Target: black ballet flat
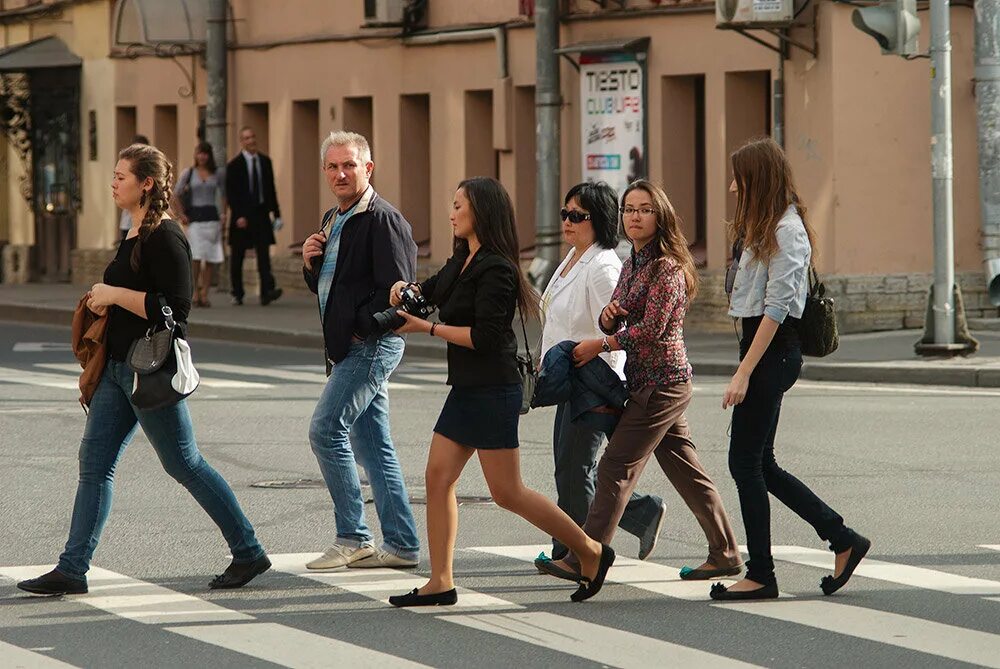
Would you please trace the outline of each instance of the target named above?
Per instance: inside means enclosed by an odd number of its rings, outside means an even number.
[[[716,583],[712,585],[710,592],[711,599],[718,601],[746,601],[770,599],[778,598],[779,594],[778,586],[776,582],[758,589],[750,591],[730,591],[722,583]]]
[[[272,566],[268,557],[265,555],[251,562],[238,563],[234,561],[221,575],[217,575],[209,584],[209,589],[230,589],[239,588],[248,583],[257,576],[267,571]]]
[[[683,567],[679,573],[679,577],[683,580],[695,581],[698,580],[709,580],[722,577],[738,575],[742,570],[742,566],[738,565],[732,567],[709,569],[695,569],[688,567]]]
[[[417,587],[410,592],[403,595],[390,596],[388,601],[392,605],[396,607],[443,606],[453,605],[457,603],[457,589],[452,589],[444,592],[421,595]]]
[[[820,585],[822,592],[826,595],[831,595],[847,584],[861,560],[866,556],[871,546],[870,540],[858,534],[857,538],[851,549],[851,553],[847,563],[842,573],[837,578],[830,575],[823,577]]]
[[[580,583],[583,577],[577,572],[567,570],[555,565],[554,560],[541,553],[534,561],[534,565],[540,574],[553,576],[565,580]]]
[[[602,551],[598,570],[594,578],[590,579],[581,576],[580,585],[577,591],[571,595],[571,600],[575,602],[582,602],[594,596],[602,589],[607,573],[614,562],[616,557],[615,551],[609,545],[602,545]]]

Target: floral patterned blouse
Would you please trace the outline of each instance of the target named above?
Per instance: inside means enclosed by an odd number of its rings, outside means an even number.
[[[655,385],[669,385],[689,380],[692,376],[692,369],[688,361],[683,335],[683,322],[687,309],[687,295],[684,274],[679,264],[672,258],[659,255],[656,243],[648,243],[638,254],[633,251],[630,258],[625,261],[618,283],[612,296],[629,315],[615,324],[614,330],[618,343],[627,353],[625,372],[627,385],[632,391]]]

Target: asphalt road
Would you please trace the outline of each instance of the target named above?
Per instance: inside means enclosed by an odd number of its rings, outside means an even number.
[[[997,391],[950,388],[800,383],[786,397],[778,439],[778,461],[808,483],[874,544],[869,565],[836,597],[822,597],[818,585],[829,555],[810,528],[775,501],[772,508],[777,555],[781,600],[733,606],[709,604],[707,583],[691,587],[677,580],[676,567],[701,563],[706,547],[695,521],[653,463],[647,469],[639,487],[663,495],[669,509],[658,549],[646,564],[622,559],[599,597],[582,605],[567,601],[573,585],[537,575],[526,561],[547,538],[521,519],[476,498],[489,494],[474,460],[458,486],[463,497],[456,561],[460,606],[416,613],[389,609],[383,597],[412,588],[426,573],[426,554],[418,572],[344,572],[309,580],[300,574],[304,553],[322,552],[334,539],[332,504],[325,488],[309,484],[320,475],[307,441],[308,421],[321,388],[322,370],[318,351],[194,342],[194,355],[205,382],[189,402],[203,454],[229,481],[278,567],[241,591],[209,591],[205,584],[228,563],[226,546],[217,530],[185,491],[164,473],[140,431],[119,464],[112,514],[95,557],[88,596],[49,599],[26,597],[12,586],[17,579],[41,573],[54,563],[66,538],[76,480],[76,454],[86,417],[78,404],[67,329],[0,323],[0,667],[210,667],[439,666],[443,667],[664,666],[883,667],[1000,666],[1000,453],[998,445]],[[412,496],[421,536],[425,532],[422,475],[430,434],[446,392],[443,360],[407,358],[391,381],[393,435]],[[726,469],[728,414],[719,408],[726,378],[698,378],[689,418],[703,461],[719,485],[739,538],[744,538],[735,488]],[[552,497],[551,410],[535,410],[521,422],[521,459],[525,483]],[[636,539],[620,535],[614,544],[623,558],[635,557]],[[305,487],[254,487],[260,483],[302,480]]]

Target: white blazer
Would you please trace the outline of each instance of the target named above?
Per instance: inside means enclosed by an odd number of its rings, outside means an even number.
[[[561,281],[559,277],[573,256],[572,249],[556,270],[542,295],[541,308],[544,318],[540,355],[543,359],[545,354],[551,347],[565,340],[580,341],[584,339],[603,338],[598,323],[602,310],[610,301],[622,270],[622,263],[613,249],[604,249],[594,242]],[[601,357],[624,379],[625,351],[615,351],[609,354],[602,353]]]

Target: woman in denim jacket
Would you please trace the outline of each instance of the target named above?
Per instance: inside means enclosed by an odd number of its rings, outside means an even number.
[[[844,586],[871,545],[869,541],[846,526],[843,519],[794,476],[781,469],[775,461],[774,443],[783,395],[798,379],[802,361],[797,325],[805,307],[814,235],[805,220],[806,211],[795,189],[789,163],[781,148],[770,138],[750,141],[731,156],[735,179],[729,189],[737,194],[737,208],[732,233],[742,251],[733,262],[738,263],[731,293],[729,315],[742,320],[741,363],[724,394],[723,408],[733,407],[729,467],[737,485],[750,558],[745,578],[728,588],[718,583],[711,588],[711,599],[724,601],[775,598],[778,594],[771,551],[769,493],[809,523],[836,555],[834,576],[823,577],[821,588],[828,595]]]

